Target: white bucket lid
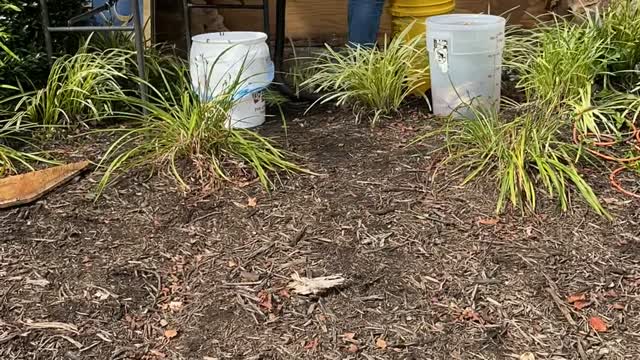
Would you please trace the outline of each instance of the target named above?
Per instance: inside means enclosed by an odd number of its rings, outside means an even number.
[[[427,20],[427,28],[435,26],[440,30],[467,31],[480,30],[486,30],[504,26],[506,19],[500,16],[480,14],[448,14],[429,17]]]
[[[232,44],[245,44],[247,45],[263,43],[267,40],[267,34],[260,32],[250,32],[232,31],[230,32],[220,32],[200,34],[192,37],[192,41],[200,43],[225,45]]]

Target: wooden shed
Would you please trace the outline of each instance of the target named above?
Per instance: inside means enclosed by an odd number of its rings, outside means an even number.
[[[311,44],[326,42],[330,44],[344,42],[347,32],[347,0],[288,0],[287,6],[286,36],[297,43],[304,42]],[[570,0],[457,0],[456,12],[467,13],[478,13],[507,14],[511,23],[519,23],[526,26],[534,23],[533,16],[539,16],[550,11],[565,12]],[[192,30],[194,34],[211,31],[229,30],[238,31],[243,30],[262,31],[262,14],[260,10],[243,10],[229,9],[217,11],[194,9],[193,14]],[[184,30],[181,1],[171,0],[156,0],[155,28],[157,41],[167,41],[184,44]],[[389,33],[391,29],[390,15],[387,8],[381,23],[380,34]],[[199,1],[220,2],[229,0],[201,0]],[[271,9],[275,9],[275,0],[271,0]],[[271,22],[273,32],[275,21]],[[271,11],[273,21],[275,11]],[[252,0],[245,0],[250,4]]]

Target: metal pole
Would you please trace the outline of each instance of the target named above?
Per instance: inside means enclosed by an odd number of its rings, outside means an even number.
[[[186,44],[185,43],[186,47],[187,56],[189,56],[191,44],[191,9],[189,5],[189,0],[183,0],[183,13],[185,30]]]
[[[68,26],[64,27],[49,27],[49,32],[134,32],[135,28],[132,26]]]
[[[150,8],[151,10],[150,18],[151,26],[151,37],[152,45],[158,44],[157,43],[157,31],[156,20],[157,4],[157,0],[149,0],[152,1]]]
[[[279,72],[283,70],[284,51],[285,37],[286,6],[286,0],[277,0],[276,5],[276,27],[275,50],[274,59],[276,72]]]
[[[133,20],[137,57],[138,69],[140,80],[146,81],[145,63],[144,52],[144,36],[140,11],[139,4],[139,0],[131,0],[132,8]],[[146,101],[148,100],[147,93],[147,87],[145,83],[141,81],[140,89],[142,100]]]
[[[45,44],[48,60],[50,67],[52,64],[53,53],[52,46],[52,42],[51,35],[49,31],[50,24],[49,19],[49,15],[47,5],[47,0],[40,0],[42,17],[43,28],[44,34]]]
[[[269,4],[269,0],[263,0],[263,21],[265,33],[268,35],[267,41],[271,40],[270,39],[270,17]]]

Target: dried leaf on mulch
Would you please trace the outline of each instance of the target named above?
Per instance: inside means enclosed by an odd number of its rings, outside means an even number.
[[[574,308],[577,310],[581,310],[586,307],[590,305],[591,303],[587,301],[577,301],[573,303]]]
[[[303,295],[317,294],[341,285],[345,283],[346,279],[339,274],[330,276],[313,278],[300,277],[296,272],[290,277],[294,280],[288,284],[288,287],[298,294]]]
[[[567,297],[567,302],[571,304],[572,304],[579,301],[584,301],[586,300],[586,296],[584,293],[580,293],[578,294],[574,294]]]
[[[461,321],[462,320],[466,320],[478,322],[478,323],[483,324],[485,323],[484,319],[474,310],[470,308],[465,308],[460,316]]]
[[[319,344],[319,340],[316,338],[309,341],[305,344],[304,349],[308,350],[312,350],[316,348],[317,348],[318,344]]]
[[[590,328],[591,327],[594,331],[599,332],[605,332],[609,329],[607,325],[600,317],[594,316],[589,319]]]
[[[259,303],[260,307],[261,307],[269,311],[273,311],[272,295],[266,291],[265,290],[261,290],[258,294]]]
[[[351,344],[347,347],[346,351],[350,353],[357,353],[359,350],[358,346],[355,344]]]
[[[355,338],[356,334],[352,332],[347,332],[342,335],[344,341],[357,344],[358,342]]]
[[[477,222],[480,224],[485,225],[496,225],[499,221],[499,219],[495,218],[488,218],[486,219],[481,219]]]
[[[178,333],[177,330],[173,329],[168,329],[164,331],[164,335],[167,339],[171,339],[177,336]]]

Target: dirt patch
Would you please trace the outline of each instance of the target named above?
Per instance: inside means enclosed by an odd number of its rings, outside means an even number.
[[[515,211],[497,219],[493,213],[495,196],[490,180],[460,188],[460,179],[437,167],[441,154],[431,152],[440,145],[437,138],[418,148],[404,146],[418,132],[436,125],[418,111],[409,110],[377,129],[354,124],[349,113],[289,114],[288,143],[306,165],[321,175],[282,177],[277,189],[268,194],[255,185],[183,197],[169,179],[138,174],[107,190],[104,198],[95,203],[90,195],[98,177],[83,177],[30,206],[0,212],[0,359],[318,359],[519,359],[529,351],[538,359],[634,359],[640,357],[640,240],[637,204],[608,189],[606,177],[594,174],[597,189],[617,219],[611,223],[597,217],[576,197],[570,213],[559,213],[549,201],[536,216]],[[319,296],[302,297],[285,289],[294,271],[306,277],[341,274],[348,280],[344,286]],[[77,158],[99,154],[101,139],[75,140],[62,149]],[[590,317],[600,317],[607,325],[607,332],[596,333],[589,326]],[[275,120],[263,129],[284,143],[284,133]],[[585,294],[580,310],[565,297]],[[248,199],[256,197],[257,206],[248,206]]]

